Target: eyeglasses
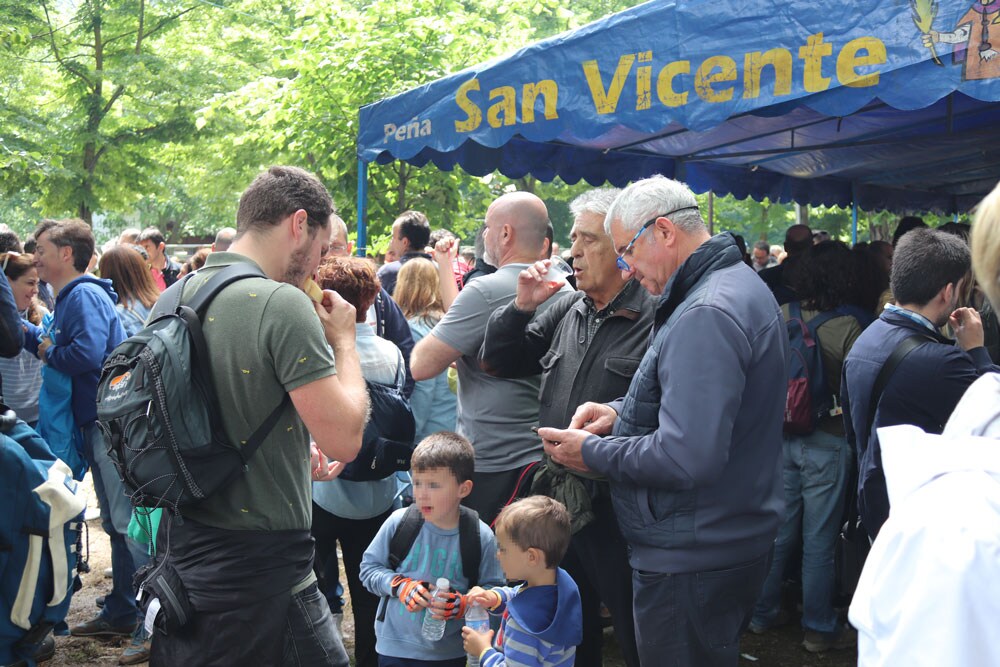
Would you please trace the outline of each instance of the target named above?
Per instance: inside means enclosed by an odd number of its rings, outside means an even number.
[[[698,206],[686,206],[655,217],[647,222],[646,221],[632,239],[616,258],[616,267],[622,271],[631,271],[632,267],[625,261],[624,256],[630,254],[633,247],[640,236],[652,225],[660,218],[667,218],[675,213],[687,210],[697,210]]]

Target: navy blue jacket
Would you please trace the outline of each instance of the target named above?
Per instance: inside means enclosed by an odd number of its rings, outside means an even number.
[[[46,352],[47,363],[53,368],[71,376],[73,416],[78,427],[85,427],[96,420],[96,390],[103,364],[108,355],[126,337],[115,307],[117,299],[110,280],[96,278],[84,274],[70,282],[58,293],[54,313],[53,336],[54,344]],[[29,330],[25,335],[24,347],[37,356],[40,327],[28,325]]]
[[[630,562],[634,569],[665,573],[693,573],[725,568],[754,559],[771,549],[781,520],[784,504],[782,473],[782,427],[786,393],[789,341],[782,313],[768,288],[745,263],[731,234],[719,234],[702,244],[671,277],[656,309],[653,337],[624,400],[611,405],[619,412],[611,437],[589,436],[583,446],[585,465],[611,479],[612,502],[623,534],[630,546]]]
[[[376,335],[396,344],[402,353],[404,360],[406,377],[403,389],[404,395],[409,399],[414,387],[414,381],[410,372],[410,358],[414,345],[412,333],[403,313],[386,290],[382,288],[376,298],[375,304],[376,318]]]
[[[23,334],[21,320],[10,285],[6,279],[1,279],[0,284],[0,356],[10,358],[18,355],[22,346]]]
[[[856,341],[845,361],[841,386],[841,399],[848,442],[855,448],[858,464],[858,510],[869,535],[874,539],[890,511],[876,428],[913,423],[929,433],[940,434],[956,405],[969,386],[982,374],[1000,369],[993,365],[985,348],[981,347],[965,352],[948,339],[901,314],[886,310]],[[871,393],[879,372],[898,343],[912,334],[925,335],[933,339],[913,350],[900,364],[886,386],[875,417],[874,427],[870,431],[867,423]]]

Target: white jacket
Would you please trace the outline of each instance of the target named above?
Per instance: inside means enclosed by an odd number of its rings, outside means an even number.
[[[1000,643],[995,634],[1000,617],[1000,442],[1000,374],[989,374],[974,382],[958,404],[942,435],[931,435],[912,425],[878,429],[891,512],[874,543],[863,571],[848,616],[858,631],[859,666],[950,667],[1000,665]]]

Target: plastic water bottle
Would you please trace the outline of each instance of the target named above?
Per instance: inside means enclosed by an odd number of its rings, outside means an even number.
[[[422,636],[429,641],[438,641],[443,637],[446,626],[446,620],[432,617],[430,608],[426,609],[422,626]],[[436,582],[436,587],[432,597],[432,601],[440,600],[449,590],[450,584],[448,578],[439,578]]]
[[[487,633],[490,629],[490,625],[489,616],[486,609],[477,603],[473,603],[465,615],[465,625],[475,631],[481,634]],[[479,667],[480,663],[478,655],[469,655],[467,663],[468,667]]]

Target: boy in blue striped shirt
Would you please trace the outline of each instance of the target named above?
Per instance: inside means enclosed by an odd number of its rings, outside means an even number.
[[[569,513],[561,503],[545,496],[531,496],[507,506],[498,516],[496,524],[499,561],[508,580],[523,580],[523,584],[515,587],[473,588],[468,593],[468,602],[477,602],[494,614],[502,614],[502,620],[494,647],[490,645],[494,632],[478,633],[467,626],[462,629],[465,651],[471,655],[478,655],[481,667],[569,667],[574,664],[576,646],[582,641],[582,614],[578,588],[568,573],[558,567],[567,549],[571,535]]]

